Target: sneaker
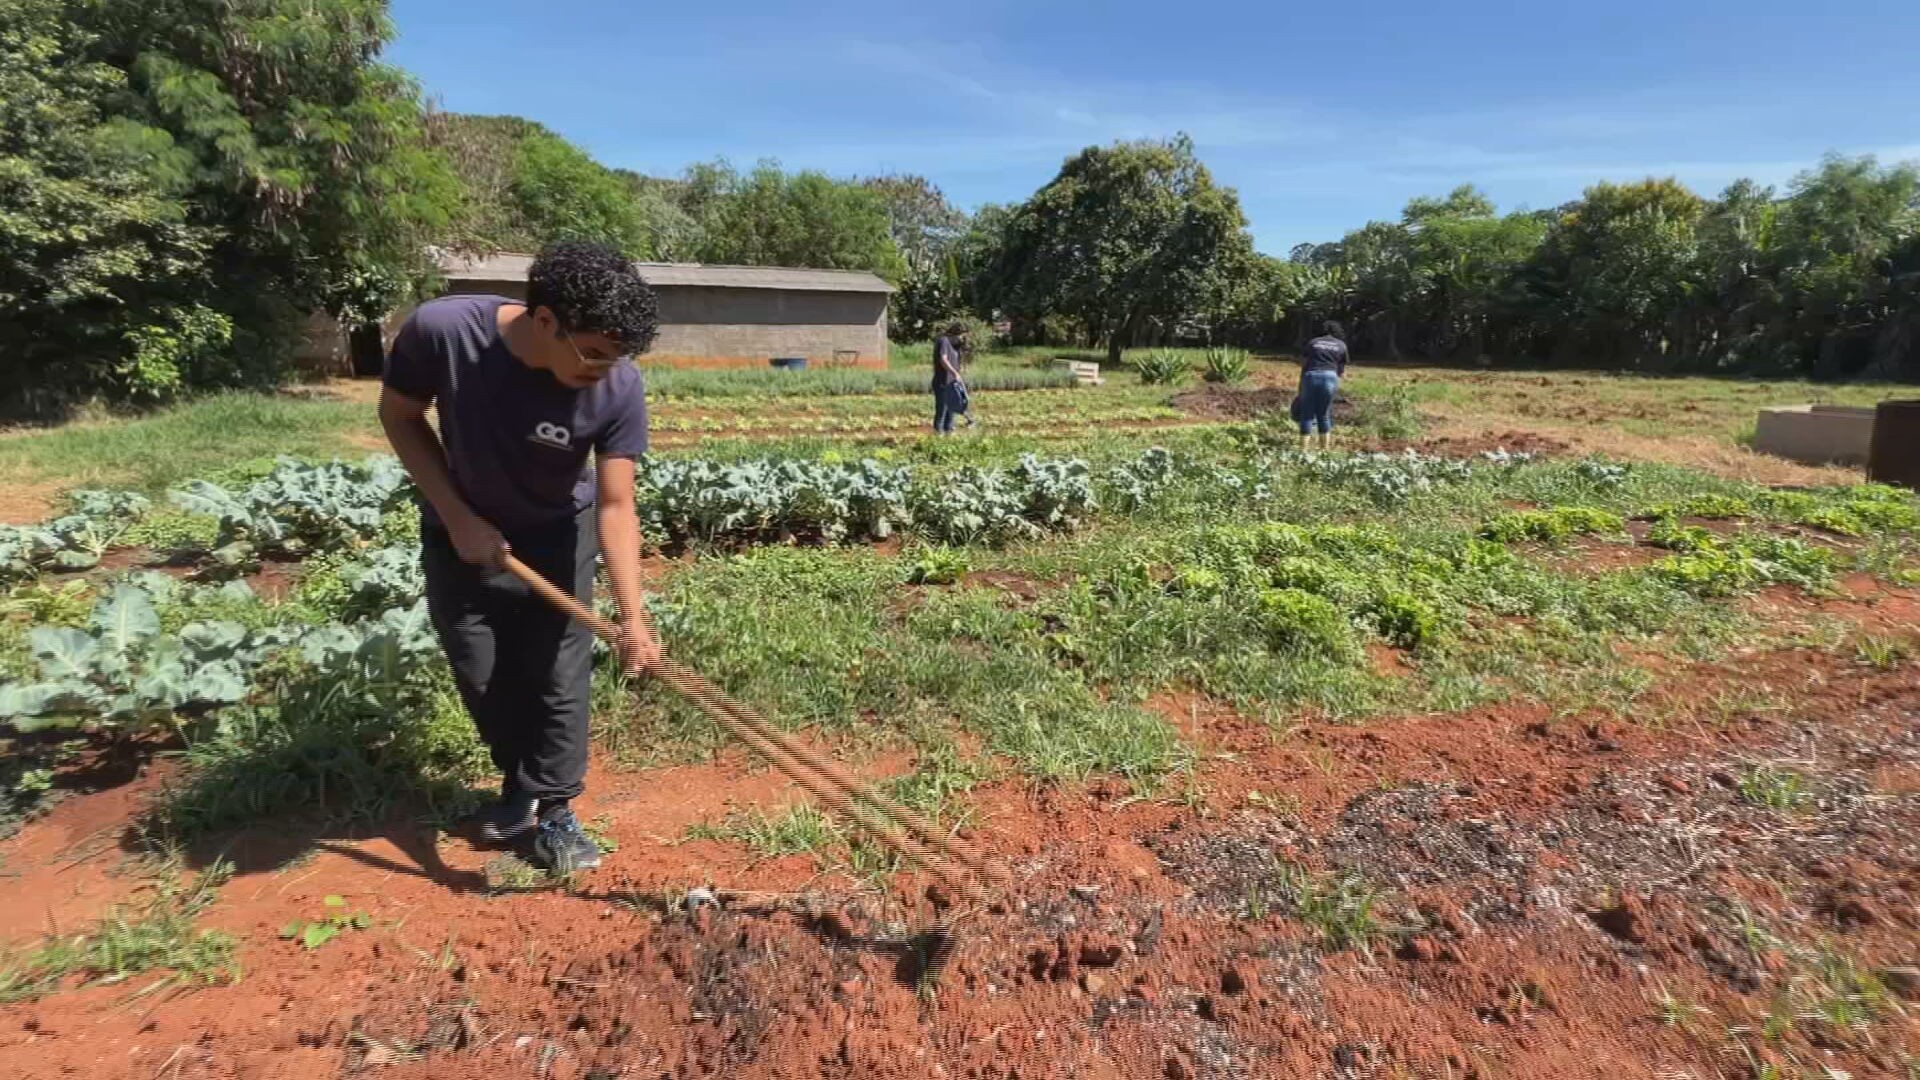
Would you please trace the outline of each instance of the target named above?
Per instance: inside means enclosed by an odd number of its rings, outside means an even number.
[[[559,805],[541,813],[532,851],[534,862],[551,873],[561,875],[599,867],[602,851],[585,832],[568,805]]]
[[[536,799],[528,796],[503,794],[501,798],[482,812],[479,832],[485,841],[496,843],[512,840],[534,829],[538,823]]]

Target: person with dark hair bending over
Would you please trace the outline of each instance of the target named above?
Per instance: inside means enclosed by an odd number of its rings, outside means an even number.
[[[943,334],[935,339],[933,351],[933,372],[931,386],[935,407],[934,430],[936,434],[952,434],[955,417],[960,413],[955,407],[956,390],[961,384],[959,369],[962,351],[965,347],[966,326],[957,322],[950,325]]]
[[[1302,372],[1293,415],[1300,428],[1302,450],[1309,449],[1317,428],[1320,449],[1326,450],[1332,447],[1333,405],[1349,356],[1342,325],[1332,319],[1323,324],[1323,333],[1309,341],[1302,352]]]
[[[635,460],[647,450],[648,422],[642,374],[630,359],[650,347],[658,328],[656,296],[630,261],[607,246],[566,242],[540,253],[530,268],[525,302],[485,294],[448,296],[420,305],[394,338],[378,409],[386,435],[419,490],[423,564],[430,615],[466,708],[503,776],[499,800],[481,816],[481,836],[500,843],[532,834],[531,855],[540,866],[562,874],[596,867],[602,853],[581,827],[569,803],[582,793],[588,760],[592,633],[551,608],[503,567],[509,553],[591,606],[597,554],[604,557],[623,628],[617,659],[628,674],[639,675],[658,663],[661,646],[641,616],[640,533],[635,508]],[[425,414],[438,406],[438,432]]]

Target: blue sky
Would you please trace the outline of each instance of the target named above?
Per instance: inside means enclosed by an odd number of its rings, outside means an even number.
[[[399,36],[388,57],[415,74],[429,95],[454,111],[519,114],[548,124],[609,164],[670,176],[692,161],[725,157],[744,167],[763,157],[839,175],[920,172],[963,207],[1023,200],[1084,145],[1188,131],[1219,181],[1238,188],[1260,249],[1279,255],[1299,241],[1332,239],[1372,218],[1393,218],[1408,198],[1475,182],[1503,208],[1556,206],[1595,180],[1674,175],[1708,195],[1741,175],[1780,185],[1828,151],[1920,159],[1920,3],[1874,0],[1557,3],[1351,3],[1314,5],[1204,0],[1090,3],[652,3],[612,0],[392,0]]]

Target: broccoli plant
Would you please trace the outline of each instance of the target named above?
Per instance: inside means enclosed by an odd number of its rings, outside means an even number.
[[[355,624],[288,624],[251,630],[237,623],[211,620],[187,623],[174,633],[164,633],[154,589],[136,580],[115,587],[97,601],[85,627],[37,626],[28,635],[32,677],[0,684],[0,720],[21,732],[86,724],[133,728],[171,723],[183,716],[245,701],[252,692],[254,675],[282,655],[342,678],[351,674],[393,684],[405,679],[435,651],[424,600]]]
[[[135,492],[76,491],[68,495],[70,513],[35,526],[0,525],[0,582],[28,579],[43,571],[82,571],[98,566],[102,555],[151,507],[147,499]]]
[[[401,505],[411,489],[403,467],[393,457],[375,457],[358,466],[338,461],[316,465],[284,457],[267,476],[236,492],[205,480],[192,480],[169,493],[171,501],[180,509],[213,517],[218,523],[218,534],[211,555],[216,568],[239,572],[256,563],[262,555],[297,556],[330,546],[371,539],[378,533],[383,516]]]

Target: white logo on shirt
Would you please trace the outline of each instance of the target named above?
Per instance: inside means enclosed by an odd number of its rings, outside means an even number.
[[[528,439],[532,441],[560,449],[570,449],[572,433],[567,427],[549,422],[539,422]]]

